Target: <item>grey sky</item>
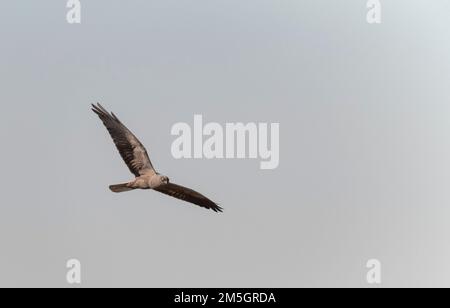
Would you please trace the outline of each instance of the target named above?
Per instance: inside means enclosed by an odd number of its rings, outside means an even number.
[[[67,25],[65,1],[20,1],[3,1],[0,5],[0,103],[0,131],[2,142],[0,216],[0,286],[67,286],[65,262],[72,257],[82,261],[83,286],[237,287],[365,286],[365,261],[377,257],[383,265],[383,286],[449,286],[450,198],[450,37],[449,2],[445,0],[383,1],[383,21],[381,25],[366,24],[366,1],[348,0],[283,1],[267,0],[125,1],[111,0],[82,1],[82,25]],[[194,114],[202,114],[206,122],[280,122],[280,166],[274,170],[259,170],[259,160],[176,160],[170,155],[170,127],[177,122],[192,123]],[[90,104],[98,101],[114,112],[144,143],[156,168],[176,182],[197,189],[220,203],[226,212],[219,215],[148,190],[113,195],[107,185],[128,180],[130,175],[101,123],[89,109]],[[150,115],[155,121],[145,122]]]

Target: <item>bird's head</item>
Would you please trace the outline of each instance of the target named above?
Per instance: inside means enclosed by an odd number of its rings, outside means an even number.
[[[170,181],[168,177],[163,175],[162,175],[161,174],[160,179],[161,184],[169,184]]]

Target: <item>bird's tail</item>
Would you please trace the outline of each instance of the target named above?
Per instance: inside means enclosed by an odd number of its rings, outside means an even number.
[[[132,190],[134,190],[134,188],[128,186],[128,183],[122,183],[124,184],[120,184],[110,185],[109,187],[111,191],[117,193],[124,192]]]

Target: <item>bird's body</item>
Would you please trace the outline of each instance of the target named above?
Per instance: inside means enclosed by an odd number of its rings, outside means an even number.
[[[143,175],[136,178],[131,182],[129,184],[131,187],[141,189],[154,189],[158,187],[163,184],[160,180],[160,176],[155,174],[151,175]]]
[[[144,174],[136,178],[127,184],[127,187],[135,189],[155,189],[163,185],[167,184],[164,180],[164,176],[162,176],[158,174]]]
[[[217,212],[221,212],[222,208],[208,198],[193,190],[170,182],[168,177],[155,171],[145,148],[135,136],[120,121],[113,113],[109,114],[100,104],[92,105],[92,110],[97,114],[104,124],[109,132],[121,156],[127,165],[130,171],[135,175],[135,179],[129,182],[121,184],[110,185],[111,191],[118,193],[138,189],[152,189],[168,195],[200,206]]]

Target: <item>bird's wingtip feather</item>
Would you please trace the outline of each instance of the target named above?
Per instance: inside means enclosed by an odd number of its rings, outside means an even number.
[[[211,207],[212,210],[216,212],[222,213],[223,212],[223,208],[221,207],[217,204],[214,205],[216,206]]]

